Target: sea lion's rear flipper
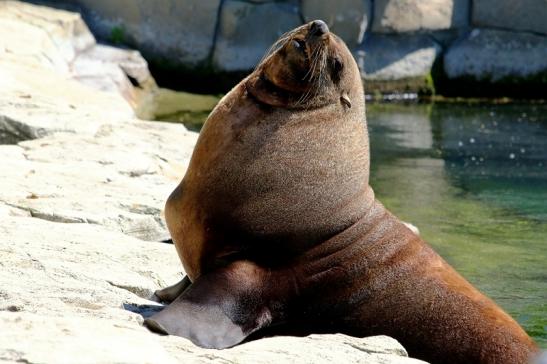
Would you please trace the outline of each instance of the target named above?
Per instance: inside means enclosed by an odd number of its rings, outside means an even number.
[[[145,320],[144,324],[151,330],[159,333],[180,336],[188,339],[201,347],[222,349],[233,346],[241,342],[252,333],[269,325],[272,320],[272,315],[264,300],[261,274],[252,263],[242,262],[237,262],[228,267],[200,276],[175,300],[160,312]]]
[[[189,277],[185,275],[182,280],[173,285],[155,291],[154,294],[159,302],[171,303],[188,288],[191,284]]]

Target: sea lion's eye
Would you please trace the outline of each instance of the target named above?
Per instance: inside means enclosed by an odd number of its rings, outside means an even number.
[[[305,49],[305,42],[301,40],[292,40],[292,44],[294,48],[300,51],[304,51]]]

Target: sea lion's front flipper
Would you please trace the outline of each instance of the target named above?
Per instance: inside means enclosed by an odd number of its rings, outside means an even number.
[[[246,262],[236,262],[228,267],[200,276],[175,300],[160,312],[145,320],[145,325],[151,330],[159,333],[180,336],[188,339],[201,347],[222,349],[236,345],[254,332],[269,325],[273,319],[264,296],[262,273],[254,264]]]
[[[155,291],[154,294],[159,302],[171,303],[188,288],[191,284],[189,277],[185,275],[182,280],[173,285]]]

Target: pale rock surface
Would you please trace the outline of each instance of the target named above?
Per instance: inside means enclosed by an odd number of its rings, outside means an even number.
[[[11,144],[24,141],[18,145],[0,148],[2,170],[0,199],[3,215],[26,214],[46,220],[71,223],[84,222],[102,225],[147,240],[161,240],[168,236],[164,223],[160,215],[166,198],[183,173],[197,135],[189,132],[181,125],[134,121],[134,111],[118,92],[99,92],[76,81],[71,74],[42,61],[53,58],[66,59],[53,41],[54,37],[45,31],[55,29],[55,34],[72,34],[70,29],[74,28],[66,18],[80,24],[81,18],[71,13],[14,2],[8,2],[0,6],[0,31],[10,30],[2,25],[16,25],[17,32],[0,38],[11,56],[0,59],[0,144]],[[141,63],[138,53],[94,46],[85,51],[97,54],[107,54],[106,58],[115,60],[138,80],[146,82],[149,74],[145,63]],[[36,34],[43,34],[44,48],[38,43],[32,43],[33,48],[17,47],[18,42]],[[65,33],[54,26],[68,23]],[[44,54],[33,61],[25,62],[30,57]],[[80,57],[76,57],[72,64],[80,62]],[[96,61],[101,57],[87,57]]]
[[[509,78],[514,82],[530,80],[536,78],[538,83],[547,78],[547,49],[545,37],[523,32],[518,33],[500,30],[486,29],[475,29],[468,34],[466,38],[450,47],[444,57],[444,70],[449,78],[469,77],[480,81],[497,82]]]
[[[14,141],[39,138],[57,131],[75,132],[91,134],[95,133],[102,124],[119,122],[133,118],[134,113],[130,106],[119,94],[111,93],[98,93],[94,90],[85,86],[69,77],[47,68],[29,66],[25,64],[19,64],[14,60],[5,60],[0,57],[0,129],[12,137]]]
[[[547,0],[473,0],[473,6],[472,19],[473,25],[480,27],[490,27],[521,31],[529,31],[543,34],[547,34]]]
[[[24,22],[18,20],[11,12],[13,2],[0,2],[0,35],[6,35],[8,34],[12,36],[0,36],[0,60],[5,61],[17,62],[20,65],[49,68],[63,74],[68,74],[69,72],[67,61],[59,51],[54,43],[46,31],[31,24]]]
[[[0,225],[0,250],[2,257],[0,277],[0,310],[10,312],[23,312],[52,317],[76,316],[101,318],[141,323],[143,318],[131,312],[143,305],[153,311],[157,304],[148,300],[157,288],[180,279],[181,266],[173,245],[160,243],[150,243],[119,233],[110,231],[97,225],[80,223],[68,224],[45,221],[41,219],[24,217],[4,217]]]
[[[397,33],[423,31],[440,30],[467,26],[468,22],[469,6],[469,0],[374,0],[374,18],[372,29],[374,32],[387,33]]]
[[[9,216],[31,217],[31,213],[29,211],[15,207],[6,204],[2,202],[0,202],[0,218],[3,218]]]
[[[149,299],[155,289],[177,281],[181,276],[181,268],[173,244],[149,243],[90,224],[63,224],[25,217],[6,217],[0,224],[0,252],[2,256],[0,275],[0,321],[4,334],[0,339],[0,362],[69,363],[121,362],[126,363],[308,363],[325,364],[334,362],[355,363],[424,363],[407,357],[404,349],[393,339],[386,337],[355,338],[343,335],[312,335],[304,338],[276,337],[254,341],[225,350],[210,350],[199,348],[183,338],[154,335],[142,327],[142,319],[161,309],[160,305]]]
[[[205,350],[193,347],[189,351],[187,346],[181,345],[182,341],[176,338],[170,337],[162,343],[173,356],[181,363],[190,363],[263,364],[292,363],[297,364],[324,364],[341,363],[356,364],[360,363],[373,364],[425,364],[425,362],[407,357],[406,351],[393,339],[386,336],[379,336],[363,338],[357,338],[339,334],[329,335],[312,335],[305,337],[286,337],[280,336],[253,341],[225,350]]]
[[[101,225],[146,240],[162,240],[169,237],[160,214],[167,197],[183,175],[196,139],[196,134],[188,132],[182,125],[134,121],[118,125],[104,124],[94,135],[77,135],[61,133],[35,140],[19,143],[19,150],[0,148],[0,157],[3,161],[4,172],[0,181],[0,201],[23,210],[29,211],[32,216],[47,220],[68,223],[84,222]]]
[[[301,21],[297,5],[289,3],[277,3],[277,2],[258,4],[247,3],[235,0],[227,0],[223,5],[220,16],[219,32],[213,56],[213,67],[218,70],[231,72],[238,71],[248,71],[253,69],[273,43],[283,34],[301,25]]]
[[[22,31],[0,39],[2,45],[16,48],[14,39],[33,41],[34,34],[44,43],[34,43],[27,51],[0,58],[0,300],[0,363],[277,363],[416,363],[395,340],[385,337],[355,338],[342,335],[312,335],[304,338],[278,337],[259,340],[221,351],[203,349],[182,338],[152,334],[142,326],[143,319],[162,308],[152,299],[154,290],[177,282],[183,275],[181,264],[173,245],[149,241],[168,237],[162,217],[163,202],[185,172],[197,136],[180,125],[135,120],[127,102],[118,94],[94,90],[78,82],[44,55],[56,55],[61,64],[66,60],[49,36],[39,32],[47,23],[25,29],[26,20],[13,20],[0,16],[0,25]],[[137,62],[135,80],[143,69]],[[115,52],[110,48],[98,52]]]
[[[76,59],[79,53],[94,46],[95,40],[80,15],[76,13],[53,9],[46,7],[33,5],[17,1],[8,0],[0,3],[0,24],[13,26],[12,32],[5,28],[0,28],[0,34],[9,34],[10,36],[4,36],[0,42],[12,42],[17,43],[18,47],[13,45],[5,49],[10,53],[31,53],[36,56],[42,53],[46,62],[50,56],[57,61],[60,57],[67,65]],[[22,36],[31,43],[17,42],[17,36]],[[46,43],[45,49],[40,45],[41,41]],[[64,65],[59,65],[58,70],[64,70]],[[36,40],[32,39],[37,34],[39,38]],[[52,51],[59,54],[52,54]],[[18,30],[24,34],[19,34]]]
[[[45,68],[81,82],[95,89],[120,94],[131,106],[136,107],[142,97],[157,86],[148,69],[147,63],[138,52],[105,46],[96,44],[95,39],[78,13],[44,7],[11,0],[0,2],[0,34],[10,35],[0,37],[0,60],[22,66],[30,66],[37,69]],[[139,87],[134,87],[129,78],[130,76]]]
[[[80,82],[97,90],[118,93],[136,110],[143,99],[149,94],[156,90],[157,86],[150,72],[146,61],[139,52],[103,45],[97,45],[80,54],[71,65],[71,71],[72,77]]]
[[[326,22],[331,31],[343,39],[350,48],[355,46],[361,43],[365,32],[371,20],[371,0],[350,0],[334,1],[312,0],[305,0],[301,2],[301,11],[305,21],[308,22],[316,19],[320,19]]]

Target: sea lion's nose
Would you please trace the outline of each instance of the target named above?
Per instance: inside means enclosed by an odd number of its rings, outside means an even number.
[[[324,21],[320,20],[315,20],[311,22],[310,27],[310,31],[311,35],[317,36],[321,36],[329,32],[329,29],[327,25]]]

